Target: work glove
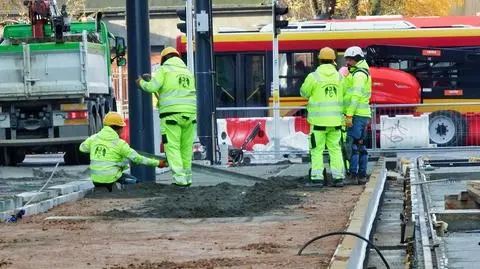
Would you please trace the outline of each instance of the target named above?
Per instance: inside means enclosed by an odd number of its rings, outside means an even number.
[[[168,162],[164,160],[159,160],[159,163],[158,168],[161,168],[168,167]]]
[[[152,79],[151,74],[145,73],[147,74],[142,74],[141,77],[142,79],[148,82]]]
[[[345,123],[347,128],[352,127],[353,123],[353,117],[351,116],[345,116]]]

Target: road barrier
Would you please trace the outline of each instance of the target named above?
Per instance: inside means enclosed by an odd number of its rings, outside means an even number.
[[[388,151],[441,148],[480,147],[480,103],[474,102],[451,103],[371,105],[372,119],[367,129],[367,145],[371,151]],[[305,107],[297,107],[280,107],[281,115],[287,115],[279,118],[275,125],[274,118],[270,116],[275,108],[269,107],[223,107],[217,108],[217,135],[219,143],[225,143],[235,148],[239,148],[251,129],[257,122],[261,124],[264,137],[257,137],[250,142],[244,150],[253,154],[275,153],[273,144],[277,141],[273,139],[276,128],[279,135],[278,144],[282,154],[295,153],[308,153],[308,135],[310,127],[306,120],[306,112]]]
[[[372,105],[372,119],[367,128],[367,138],[365,142],[371,152],[379,152],[405,150],[429,150],[443,148],[447,149],[454,148],[458,149],[476,147],[480,146],[480,102],[461,103],[403,104],[392,104]],[[232,149],[242,150],[250,159],[258,162],[288,158],[308,155],[309,145],[308,139],[310,127],[306,119],[307,113],[305,107],[299,106],[284,107],[279,107],[281,117],[276,120],[272,117],[274,108],[270,107],[219,107],[212,115],[212,121],[216,121],[216,129],[212,132],[215,137],[207,137],[215,142],[215,149],[206,149],[216,151],[217,160],[219,160],[220,145],[225,145]],[[160,128],[155,128],[156,151],[160,152],[162,147],[161,143]],[[259,129],[251,141],[245,142],[257,125]],[[197,156],[204,156],[204,150],[196,142],[194,151],[203,153]],[[128,125],[121,137],[129,141]],[[158,113],[154,112],[154,124],[159,126]],[[278,140],[274,135],[278,133]],[[279,143],[277,148],[274,143]]]

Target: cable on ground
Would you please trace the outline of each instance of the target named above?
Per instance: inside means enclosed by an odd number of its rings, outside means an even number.
[[[366,242],[370,247],[374,248],[377,253],[378,254],[385,265],[387,269],[391,269],[388,263],[383,255],[377,247],[369,240],[358,234],[349,232],[345,232],[341,231],[342,232],[333,232],[324,234],[313,238],[303,245],[301,249],[299,250],[298,255],[300,256],[305,248],[309,246],[312,243],[320,239],[332,236],[339,235],[349,235],[354,236],[361,239]]]

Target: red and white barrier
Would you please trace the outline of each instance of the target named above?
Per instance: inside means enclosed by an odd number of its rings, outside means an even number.
[[[277,128],[277,133],[280,137],[280,142],[281,148],[300,150],[308,150],[308,140],[309,126],[304,117],[282,117],[276,127],[273,117],[258,117],[256,118],[237,118],[217,119],[217,134],[219,138],[219,144],[225,143],[236,148],[241,148],[243,143],[256,125],[260,122],[261,130],[259,133],[251,142],[246,145],[245,150],[250,151],[269,151],[273,150],[273,138],[275,135],[275,128]]]
[[[241,148],[244,142],[258,123],[260,123],[261,130],[253,140],[246,145],[245,151],[273,151],[273,139],[275,135],[275,128],[277,128],[277,133],[280,137],[280,144],[281,150],[289,150],[308,151],[308,134],[310,128],[305,117],[281,117],[276,127],[272,117],[258,117],[254,118],[237,118],[217,119],[217,135],[219,144],[226,144],[235,148]],[[156,155],[163,151],[163,145],[161,142],[161,133],[158,112],[154,111],[153,118]],[[129,120],[126,119],[127,126],[125,127],[121,137],[129,143]]]

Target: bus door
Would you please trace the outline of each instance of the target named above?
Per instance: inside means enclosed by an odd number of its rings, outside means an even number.
[[[216,107],[239,107],[240,109],[229,111],[217,111],[218,118],[235,117],[258,117],[265,116],[268,111],[262,110],[251,110],[241,109],[243,107],[265,107],[267,98],[265,76],[265,62],[266,58],[264,54],[223,54],[215,56],[216,70]]]

